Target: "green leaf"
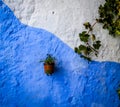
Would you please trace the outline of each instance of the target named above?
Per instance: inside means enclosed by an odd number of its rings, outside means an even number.
[[[93,46],[95,49],[99,49],[101,45],[101,41],[96,41],[93,45]]]
[[[85,55],[85,56],[90,54],[92,51],[90,47],[89,46],[81,45],[79,47],[80,52]]]
[[[98,41],[95,42],[99,44],[102,42],[98,40]]]
[[[83,31],[82,33],[79,33],[79,38],[82,34],[83,35],[87,34],[87,31]]]
[[[76,46],[74,49],[74,50],[77,54],[78,49]]]
[[[86,29],[87,29],[92,25],[88,22],[86,22],[82,25],[84,25]]]
[[[84,42],[88,42],[89,36],[91,36],[87,34],[86,31],[83,31],[83,32],[79,34],[80,40]]]
[[[88,22],[86,22],[83,24],[85,28],[90,30],[91,32],[92,30],[92,28],[90,23]]]
[[[79,48],[79,50],[83,51],[81,50],[86,50],[88,48],[84,45],[80,45]]]
[[[75,49],[74,49],[77,54],[81,54],[81,52],[76,46]]]
[[[120,0],[104,0],[107,1],[103,4],[105,5],[100,5],[99,8],[99,17],[100,15],[99,19],[97,19],[98,22],[103,23],[103,28],[108,30],[110,35],[116,36],[114,35],[119,35],[119,32],[116,33],[116,29],[119,28],[120,28],[120,23],[119,25],[120,19]]]
[[[80,50],[82,54],[87,55],[88,53],[87,46],[84,45],[80,45],[79,47],[79,51]]]

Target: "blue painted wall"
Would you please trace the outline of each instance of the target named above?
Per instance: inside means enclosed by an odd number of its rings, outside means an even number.
[[[74,53],[74,51],[52,34],[42,29],[38,29],[30,27],[19,22],[19,21],[14,15],[12,11],[0,0],[0,107],[120,107],[120,102],[117,95],[116,90],[120,81],[120,64],[113,62],[97,62],[93,61],[89,63]],[[55,73],[51,76],[47,76],[44,72],[42,63],[39,63],[39,60],[44,59],[47,53],[51,54],[56,57],[57,61],[56,62],[56,68]]]

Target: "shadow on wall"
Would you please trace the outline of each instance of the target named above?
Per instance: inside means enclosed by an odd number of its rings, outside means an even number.
[[[81,59],[78,55],[74,53],[74,51],[52,34],[42,29],[36,29],[20,23],[18,19],[14,15],[12,11],[1,1],[0,2],[0,60],[0,107],[120,107],[120,102],[117,95],[116,90],[120,81],[120,64],[113,62],[97,62],[93,61],[89,63],[83,59]],[[43,68],[43,64],[38,61],[44,59],[47,53],[49,53],[56,57],[57,61],[56,68],[56,72],[52,76],[48,76],[44,73]]]

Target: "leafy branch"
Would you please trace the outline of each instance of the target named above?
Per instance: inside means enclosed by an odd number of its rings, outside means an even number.
[[[97,19],[98,21],[99,22],[103,24],[103,28],[106,29],[108,29],[110,35],[117,36],[117,35],[120,36],[120,0],[104,0],[106,1],[104,5],[100,5],[99,8],[99,12],[98,10],[99,13],[99,17],[101,18]]]
[[[83,24],[85,28],[87,31],[83,31],[82,33],[79,33],[79,36],[80,40],[84,43],[82,44],[77,47],[75,47],[75,52],[82,55],[81,57],[82,57],[90,61],[91,59],[90,55],[93,53],[94,54],[97,56],[98,55],[98,51],[101,45],[101,41],[97,40],[96,41],[96,37],[94,33],[93,35],[93,28],[97,22],[97,21],[92,25],[88,22],[87,22]]]
[[[92,25],[88,22],[87,22],[83,24],[85,28],[88,31],[84,31],[79,34],[79,36],[80,40],[84,43],[82,44],[77,47],[75,47],[75,52],[82,55],[82,57],[88,60],[91,60],[91,57],[90,57],[92,53],[97,56],[98,55],[98,51],[101,45],[101,41],[97,40],[96,41],[96,36],[92,33],[93,29],[93,28],[96,24],[98,22],[103,24],[103,29],[108,29],[109,33],[110,34],[114,36],[120,36],[120,0],[104,0],[106,1],[104,5],[100,5],[99,8],[98,12],[99,14],[99,18],[95,20],[97,21]]]

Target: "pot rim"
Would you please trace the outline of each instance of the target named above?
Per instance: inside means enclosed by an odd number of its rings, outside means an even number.
[[[44,63],[44,65],[55,65],[55,63],[47,64],[49,63]]]

